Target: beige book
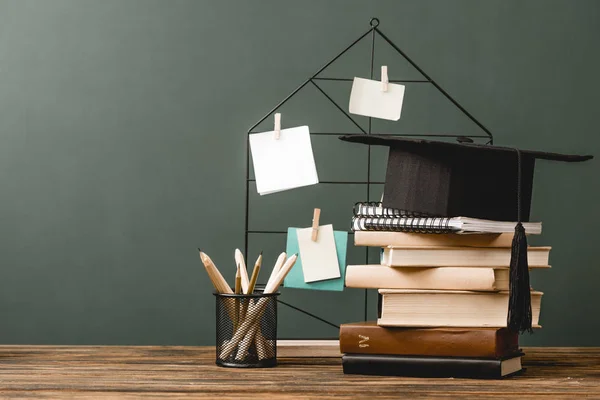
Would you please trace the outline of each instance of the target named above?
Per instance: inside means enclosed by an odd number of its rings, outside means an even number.
[[[382,289],[378,291],[382,296],[381,316],[376,323],[381,326],[428,327],[490,327],[501,328],[507,326],[508,292],[445,291],[433,290],[400,290]],[[542,292],[531,291],[532,326],[539,328],[539,320]]]
[[[417,289],[450,290],[493,291],[509,290],[509,269],[466,267],[393,267],[378,265],[348,265],[346,271],[345,286],[353,288],[378,289],[382,288],[391,289]],[[547,265],[534,267],[529,269],[551,268]]]
[[[452,247],[427,247],[413,248],[389,247],[384,250],[382,257],[381,264],[391,266],[416,267],[489,267],[508,268],[510,263],[511,253],[511,248],[486,248]],[[528,262],[529,266],[547,266],[549,259],[549,253],[552,247],[528,247]]]
[[[385,288],[392,289],[428,289],[451,290],[492,291],[508,290],[509,269],[503,269],[460,267],[435,267],[431,268],[409,267],[392,267],[377,265],[349,265],[346,270],[345,287],[373,289]]]
[[[313,357],[340,358],[341,356],[339,340],[331,339],[332,340],[310,339],[305,340],[277,340],[277,358]]]
[[[466,234],[462,235],[454,234],[430,234],[376,231],[356,231],[354,234],[354,245],[359,246],[386,247],[390,246],[407,247],[435,246],[468,247],[511,247],[513,237],[514,233],[492,234]]]

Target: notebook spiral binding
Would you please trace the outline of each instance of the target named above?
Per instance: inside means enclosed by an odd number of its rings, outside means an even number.
[[[425,217],[430,215],[422,213],[415,212],[393,208],[388,208],[383,206],[382,202],[356,202],[353,208],[353,215],[359,217],[357,216],[366,217]]]
[[[450,226],[450,218],[436,217],[427,218],[419,217],[352,217],[352,231],[387,231],[398,232],[421,233],[431,233],[435,234],[444,233],[449,233],[456,230]]]
[[[422,213],[418,213],[397,209],[383,207],[382,203],[378,202],[359,202],[354,205],[353,212],[352,225],[351,229],[354,231],[388,231],[401,232],[424,233],[447,233],[456,230],[450,226],[450,218],[428,216]]]

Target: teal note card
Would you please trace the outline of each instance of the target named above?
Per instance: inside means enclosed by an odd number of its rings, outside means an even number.
[[[334,231],[334,236],[338,261],[340,270],[340,278],[308,283],[304,282],[304,277],[297,236],[297,228],[288,227],[286,253],[290,256],[294,254],[298,254],[298,258],[295,264],[284,280],[284,287],[293,288],[333,291],[343,291],[345,279],[346,261],[346,254],[348,239],[348,232],[344,231]]]

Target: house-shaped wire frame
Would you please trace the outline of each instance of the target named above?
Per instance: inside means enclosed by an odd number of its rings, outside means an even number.
[[[248,129],[246,145],[246,182],[245,205],[245,231],[244,254],[248,254],[249,234],[285,234],[287,231],[257,230],[251,230],[249,226],[250,213],[249,200],[250,183],[256,180],[250,178],[250,157],[249,134],[258,133],[255,129],[263,122],[277,111],[299,92],[308,86],[312,86],[339,110],[352,124],[358,128],[361,134],[372,134],[398,136],[441,138],[455,138],[459,141],[471,142],[475,139],[487,139],[487,144],[493,144],[493,134],[448,93],[379,29],[379,19],[373,18],[369,21],[370,28],[306,80]],[[424,79],[412,80],[388,80],[392,83],[417,83],[431,85],[481,130],[482,134],[474,135],[437,134],[433,133],[423,134],[380,133],[372,132],[372,118],[368,117],[368,128],[364,128],[324,90],[319,81],[342,81],[352,82],[353,78],[343,77],[320,77],[322,73],[338,59],[361,41],[370,39],[371,43],[370,50],[370,80],[374,76],[375,42],[376,34],[388,44],[421,75]],[[370,167],[371,149],[368,145],[367,180],[359,182],[320,181],[321,184],[366,184],[366,199],[370,198],[370,190],[371,184],[383,184],[383,182],[371,181]],[[284,301],[278,300],[278,302],[336,328],[340,327],[334,323]],[[335,133],[317,132],[310,132],[311,135],[334,135],[353,134],[340,132]],[[365,290],[365,305],[364,318],[367,319],[367,290]],[[368,264],[368,252],[365,260]]]

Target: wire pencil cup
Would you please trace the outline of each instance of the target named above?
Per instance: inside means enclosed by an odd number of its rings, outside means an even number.
[[[272,367],[277,364],[277,297],[280,293],[265,294],[260,290],[256,290],[253,294],[249,295],[224,294],[214,293],[216,300],[216,364],[225,367],[239,367],[243,368]]]

